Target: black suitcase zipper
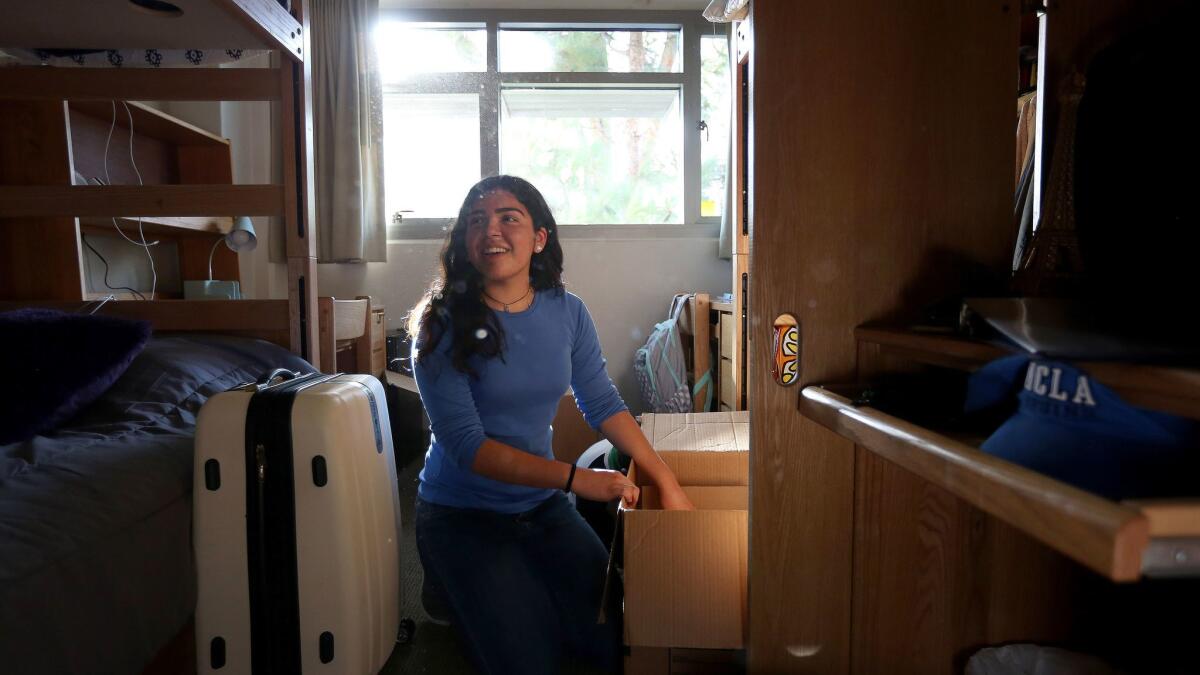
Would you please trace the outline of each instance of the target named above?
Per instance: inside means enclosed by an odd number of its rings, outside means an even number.
[[[297,394],[304,389],[330,380],[337,375],[312,374],[258,389],[252,396],[246,414],[245,456],[247,481],[246,504],[247,567],[249,584],[251,631],[251,672],[258,674],[289,674],[301,672],[301,640],[299,624],[299,599],[291,422],[291,410]]]

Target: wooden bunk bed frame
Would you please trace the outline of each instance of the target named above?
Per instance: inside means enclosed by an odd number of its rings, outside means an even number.
[[[81,262],[80,218],[153,218],[154,235],[197,240],[189,247],[207,250],[231,215],[280,217],[286,233],[288,299],[247,301],[119,300],[106,304],[101,313],[151,320],[157,330],[256,333],[286,347],[321,368],[318,334],[312,149],[313,143],[308,19],[303,0],[292,0],[290,12],[274,0],[174,0],[184,15],[173,18],[154,17],[129,6],[128,15],[114,16],[113,2],[52,1],[10,9],[0,33],[0,48],[57,48],[268,49],[280,53],[276,66],[255,68],[63,68],[28,66],[0,68],[0,107],[24,106],[30,124],[41,128],[10,128],[0,144],[0,268],[0,297],[7,307],[22,305],[77,307],[88,298]],[[182,184],[132,185],[73,185],[70,131],[60,128],[70,106],[96,106],[96,101],[271,101],[279,104],[275,124],[280,131],[282,183],[239,186],[201,171]],[[61,152],[69,161],[50,168],[35,159],[48,152]],[[236,259],[224,250],[217,263],[236,273]],[[49,119],[34,113],[49,110]]]
[[[121,48],[274,50],[271,68],[61,68],[37,66],[0,67],[0,110],[20,110],[22,124],[0,131],[0,312],[28,305],[75,311],[91,300],[84,276],[81,232],[88,232],[90,218],[147,219],[146,233],[180,242],[181,277],[194,248],[203,251],[205,264],[212,244],[228,229],[231,216],[267,216],[280,218],[286,235],[288,300],[116,300],[105,303],[98,313],[149,321],[157,332],[209,332],[256,337],[284,346],[320,368],[312,153],[313,139],[308,19],[305,0],[290,0],[290,11],[274,0],[173,0],[184,15],[166,19],[133,11],[117,16],[131,6],[125,3],[52,0],[8,8],[0,34],[0,48]],[[69,122],[73,109],[86,112],[105,107],[108,101],[127,102],[141,129],[159,113],[133,101],[270,101],[278,104],[273,123],[279,131],[282,177],[279,184],[233,185],[229,166],[215,172],[201,170],[154,185],[75,185]],[[189,623],[162,649],[144,673],[195,672],[194,628]],[[237,278],[237,256],[221,249],[213,265],[223,278]],[[67,159],[54,165],[38,160],[46,152]],[[164,124],[188,127],[177,120],[163,120]]]

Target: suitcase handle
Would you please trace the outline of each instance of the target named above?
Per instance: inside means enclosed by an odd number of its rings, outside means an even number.
[[[295,379],[300,374],[285,368],[277,368],[260,377],[255,383],[260,387],[264,387],[269,386],[277,379],[284,381]]]

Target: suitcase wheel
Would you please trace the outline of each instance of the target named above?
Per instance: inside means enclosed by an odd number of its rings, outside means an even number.
[[[396,642],[403,645],[411,644],[416,628],[415,622],[409,618],[405,618],[400,621],[399,629]]]

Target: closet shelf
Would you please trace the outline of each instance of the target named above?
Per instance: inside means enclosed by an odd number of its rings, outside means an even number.
[[[988,454],[973,446],[868,407],[855,408],[848,399],[824,387],[808,386],[800,393],[800,413],[881,457],[895,463],[1113,581],[1132,582],[1143,576],[1200,576],[1200,499],[1117,503]]]
[[[279,185],[188,184],[184,185],[131,185],[93,186],[0,185],[0,218],[50,217],[57,216],[131,217],[216,216],[282,216],[284,209],[283,187]]]
[[[1173,414],[1200,419],[1200,370],[1119,362],[1097,361],[1076,364],[1097,381],[1112,389],[1130,404]],[[855,331],[857,342],[878,345],[883,353],[931,365],[973,371],[989,361],[1016,353],[1016,349],[1005,345],[946,334],[926,333],[892,327],[868,325],[858,327]]]

